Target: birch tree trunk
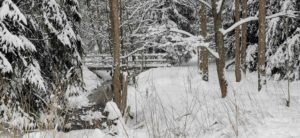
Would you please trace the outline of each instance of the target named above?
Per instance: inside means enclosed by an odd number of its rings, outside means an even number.
[[[199,51],[200,57],[199,55],[200,60],[199,58],[200,70],[200,74],[202,75],[202,79],[205,81],[207,81],[209,80],[209,76],[208,72],[209,74],[208,65],[208,50],[205,48],[200,48],[200,53]],[[202,3],[201,5],[200,14],[200,19],[201,35],[202,35],[205,40],[207,36],[207,24],[206,9],[206,5]]]
[[[240,47],[241,43],[240,35],[241,29],[240,31],[240,26],[238,26],[235,30],[235,72],[236,82],[240,82],[241,80],[241,58],[240,49],[241,51]],[[240,20],[240,0],[235,0],[235,22],[241,21]]]
[[[266,82],[265,75],[266,75],[265,68],[265,61],[266,37],[266,0],[260,0],[259,3],[259,39],[258,56],[258,91],[261,91],[262,87]]]
[[[120,35],[120,31],[119,26],[120,28],[119,9],[119,4],[118,0],[110,0],[111,19],[111,30],[113,42],[113,56],[114,60],[113,71],[114,69],[113,78],[113,85],[114,99],[120,110],[121,106],[121,99],[122,101],[121,94],[121,90],[120,71],[120,56],[121,44]]]
[[[225,98],[227,94],[227,85],[228,85],[225,79],[224,73],[225,61],[225,53],[224,42],[224,38],[223,34],[219,31],[222,27],[222,19],[221,14],[222,8],[224,4],[224,0],[222,0],[222,3],[219,10],[221,11],[218,11],[216,0],[212,0],[212,11],[214,19],[214,24],[215,38],[216,48],[220,58],[216,59],[217,72],[220,86],[222,97],[223,98]]]
[[[241,44],[241,58],[242,70],[244,74],[245,76],[246,74],[247,66],[246,62],[246,58],[247,42],[247,37],[248,25],[249,24],[245,23],[242,25],[242,29]],[[248,10],[247,1],[249,0],[242,0],[242,16],[244,19],[247,18],[248,14]]]

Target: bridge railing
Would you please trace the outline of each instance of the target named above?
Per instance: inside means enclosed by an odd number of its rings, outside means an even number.
[[[139,68],[143,70],[144,69],[162,67],[167,67],[171,66],[171,61],[166,58],[167,54],[134,54],[126,58],[123,58],[122,61],[121,68],[134,69],[135,69]],[[84,62],[86,66],[92,70],[108,70],[112,69],[113,65],[113,59],[111,55],[105,54],[98,55],[93,54],[93,55],[86,55],[83,61]]]

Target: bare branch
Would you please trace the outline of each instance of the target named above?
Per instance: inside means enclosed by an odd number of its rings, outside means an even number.
[[[196,36],[192,34],[191,34],[188,32],[181,30],[172,28],[171,30],[170,28],[170,32],[172,32],[182,34],[187,36],[189,37],[184,40],[188,42],[193,42],[192,46],[193,44],[196,47],[202,47],[207,49],[214,57],[218,59],[219,58],[219,54],[210,48],[208,43],[204,43],[200,41],[204,39],[203,38],[202,36]]]
[[[189,45],[194,48],[198,47],[202,47],[207,49],[215,58],[219,58],[219,57],[218,53],[214,51],[214,50],[209,47],[209,44],[202,41],[203,39],[203,37],[201,36],[196,36],[187,32],[183,30],[173,28],[165,30],[160,30],[149,36],[151,36],[155,34],[161,34],[165,32],[170,32],[179,34],[187,36],[181,39],[179,43],[178,41],[177,44],[181,43],[182,42],[186,42],[188,46]],[[134,54],[147,48],[149,48],[145,46],[143,46],[133,51],[128,54],[121,57],[122,58],[126,58]],[[159,46],[155,46],[153,47],[157,47]]]

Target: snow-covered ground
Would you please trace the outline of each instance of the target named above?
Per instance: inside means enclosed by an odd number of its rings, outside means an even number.
[[[91,94],[92,90],[95,89],[100,86],[103,81],[95,74],[89,70],[88,69],[87,67],[83,66],[83,79],[85,84],[85,88],[87,91],[80,94],[79,96],[69,97],[69,99],[68,99],[70,107],[80,108],[84,106],[88,106],[90,105],[89,101],[87,97]]]
[[[195,61],[184,66],[178,67],[158,68],[149,70],[140,74],[137,79],[137,84],[129,87],[129,91],[128,102],[131,107],[131,114],[134,115],[134,119],[128,120],[125,134],[119,137],[141,138],[152,137],[160,137],[164,138],[173,137],[204,138],[230,138],[234,137],[249,138],[296,138],[300,137],[300,82],[295,82],[291,83],[291,107],[285,107],[287,95],[287,81],[278,82],[274,81],[268,81],[265,91],[257,92],[257,73],[248,73],[247,76],[243,76],[243,81],[239,83],[235,83],[234,71],[227,71],[228,89],[228,96],[222,100],[217,79],[215,64],[210,64],[209,82],[202,81],[201,77],[198,72]],[[61,137],[65,138],[72,137],[100,138],[113,137],[98,130],[83,130],[66,133],[56,132],[51,131],[47,132],[32,133],[23,137]],[[87,82],[94,83],[91,79],[96,77],[86,77]],[[98,81],[97,83],[87,87],[94,87],[98,85]]]
[[[143,73],[138,76],[138,84],[129,88],[129,102],[132,108],[133,114],[137,115],[137,119],[130,122],[131,126],[139,127],[150,137],[187,137],[220,138],[243,137],[268,138],[289,138],[300,137],[300,95],[299,90],[300,86],[300,82],[293,82],[291,85],[291,107],[286,107],[285,105],[287,94],[287,81],[280,82],[270,81],[268,82],[264,91],[260,92],[257,91],[257,73],[250,73],[239,83],[235,83],[234,71],[228,71],[226,77],[228,81],[228,96],[224,99],[221,98],[216,72],[215,64],[210,64],[209,82],[203,82],[194,63],[183,67],[161,68],[153,69]]]

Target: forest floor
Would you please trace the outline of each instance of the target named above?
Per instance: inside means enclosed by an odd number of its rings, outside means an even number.
[[[235,137],[248,138],[296,138],[300,137],[300,82],[292,82],[290,86],[291,98],[291,106],[286,108],[287,89],[288,91],[287,82],[268,81],[265,89],[259,93],[257,90],[257,73],[248,73],[247,76],[243,76],[242,82],[236,84],[234,76],[234,70],[226,70],[226,77],[228,84],[228,96],[225,98],[221,98],[215,65],[214,63],[209,66],[209,82],[202,81],[197,68],[195,60],[189,64],[178,67],[158,68],[149,70],[140,74],[137,78],[137,84],[129,86],[128,104],[131,106],[131,113],[135,118],[127,121],[127,135],[123,135],[118,137],[142,138],[149,137],[161,137],[165,138],[172,137],[205,138],[231,138]],[[112,137],[99,130],[82,130],[80,131],[74,131],[67,133],[57,133],[52,136],[59,137],[82,137],[91,138],[93,137],[102,138]],[[95,81],[95,76],[90,76],[86,77],[87,83],[95,83],[87,87],[95,87],[99,82]],[[36,133],[31,137],[44,137],[43,133]]]
[[[137,115],[137,119],[130,122],[132,126],[136,125],[146,132],[147,136],[152,137],[180,137],[215,138],[249,137],[262,138],[296,138],[300,137],[300,82],[294,82],[290,84],[291,100],[291,107],[286,107],[286,103],[288,87],[287,81],[278,82],[269,80],[264,90],[260,92],[257,91],[257,73],[249,73],[243,77],[243,81],[239,83],[235,82],[234,70],[226,70],[226,77],[228,84],[228,96],[222,100],[215,66],[215,64],[209,65],[209,82],[202,81],[197,69],[195,60],[192,62],[184,66],[167,68],[158,68],[147,71],[138,76],[138,84],[129,88],[129,102],[132,107],[132,112]]]

